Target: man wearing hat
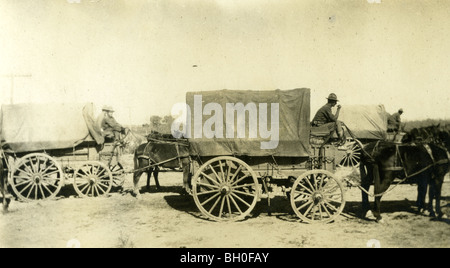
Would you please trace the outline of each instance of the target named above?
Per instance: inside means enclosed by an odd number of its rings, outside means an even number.
[[[397,132],[400,130],[401,122],[401,116],[403,112],[403,110],[401,107],[398,111],[390,116],[389,115],[388,122],[388,127],[387,131],[390,132]]]
[[[332,93],[327,97],[328,102],[318,110],[313,119],[310,125],[315,128],[319,127],[327,131],[331,135],[335,130],[339,139],[339,143],[342,144],[345,142],[345,138],[344,133],[341,122],[338,119],[341,107],[341,105],[337,105],[337,110],[334,116],[332,112],[332,108],[337,104],[338,100],[336,94]]]
[[[103,136],[108,139],[117,140],[121,139],[120,138],[120,133],[125,133],[125,128],[120,125],[115,119],[113,116],[114,109],[110,106],[106,106],[102,107],[103,117],[101,121],[101,128],[103,131]]]

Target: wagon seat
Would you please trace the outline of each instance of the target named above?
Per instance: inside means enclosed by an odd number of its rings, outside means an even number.
[[[321,146],[328,143],[337,142],[339,139],[335,131],[334,130],[331,134],[327,126],[321,126],[317,127],[311,127],[310,130],[310,144],[313,145],[317,146]]]

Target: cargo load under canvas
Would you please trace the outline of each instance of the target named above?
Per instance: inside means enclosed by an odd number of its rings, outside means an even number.
[[[203,156],[226,155],[236,155],[265,156],[269,155],[290,157],[309,156],[310,115],[310,89],[302,88],[290,90],[257,91],[243,90],[225,90],[187,93],[186,102],[189,108],[188,119],[188,137],[192,152]]]
[[[348,127],[355,135],[357,139],[362,139],[381,140],[386,138],[387,126],[387,114],[384,105],[344,105],[340,111],[339,120],[344,122]]]
[[[1,138],[3,146],[7,146],[15,152],[28,152],[46,150],[70,148],[85,141],[94,141],[99,144],[103,143],[104,141],[99,128],[95,126],[93,112],[93,103],[83,104],[66,103],[64,104],[26,104],[2,105],[0,123]]]

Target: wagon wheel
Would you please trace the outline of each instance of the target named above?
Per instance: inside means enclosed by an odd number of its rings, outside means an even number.
[[[105,195],[109,193],[112,187],[113,183],[113,175],[109,168],[104,164],[100,162],[93,161],[91,162],[86,162],[84,165],[77,169],[74,175],[74,187],[76,191],[80,197],[92,197],[101,196]]]
[[[346,149],[345,154],[342,158],[338,165],[338,166],[345,167],[350,167],[355,168],[359,167],[360,162],[361,158],[361,147],[355,142],[350,142],[344,145]]]
[[[342,211],[345,205],[344,189],[341,183],[330,172],[323,170],[313,170],[305,173],[298,177],[294,184],[290,195],[291,205],[294,211],[299,218],[306,222],[311,223],[319,222],[324,223],[330,222],[336,218]]]
[[[115,187],[121,187],[124,185],[125,179],[125,171],[122,165],[118,162],[116,164],[108,166],[112,174],[113,178],[112,186]]]
[[[199,168],[195,174],[192,181],[193,187],[193,195],[196,205],[203,214],[211,219],[218,221],[234,221],[241,220],[248,216],[255,206],[259,196],[259,190],[257,177],[251,167],[241,160],[233,157],[224,156],[222,157],[217,157],[208,161]]]
[[[16,165],[15,164],[11,174],[11,185],[14,192],[21,200],[28,201],[32,201],[40,199],[50,199],[55,197],[60,190],[63,184],[63,173],[61,168],[54,158],[42,153],[32,153],[20,158]]]

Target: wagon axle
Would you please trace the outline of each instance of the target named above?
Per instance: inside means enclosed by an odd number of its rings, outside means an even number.
[[[34,175],[34,176],[33,180],[35,184],[39,184],[43,179],[43,178],[41,174],[38,174]]]
[[[221,194],[224,195],[229,195],[231,193],[231,189],[230,185],[226,184],[228,185],[223,185],[220,189]]]
[[[323,195],[320,193],[314,193],[313,197],[312,198],[314,202],[314,204],[318,204],[322,202],[323,200]]]
[[[92,185],[96,184],[97,179],[94,177],[90,177],[88,180],[90,185]]]

